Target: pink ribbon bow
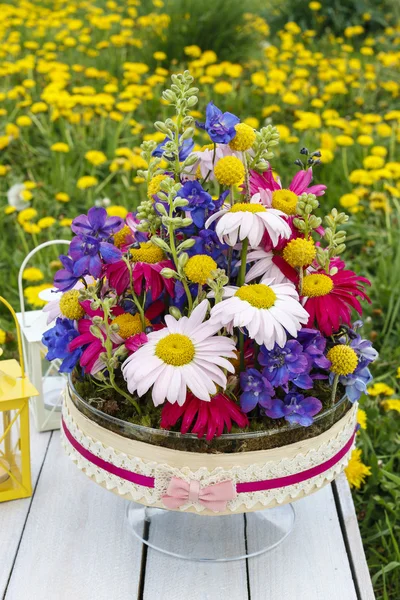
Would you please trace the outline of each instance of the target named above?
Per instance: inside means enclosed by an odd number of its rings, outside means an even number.
[[[236,493],[235,487],[230,479],[228,480],[201,488],[199,481],[191,479],[189,483],[182,479],[176,477],[172,477],[167,488],[167,492],[162,498],[164,505],[170,509],[176,509],[189,502],[198,503],[215,512],[224,511],[228,502],[236,497]]]

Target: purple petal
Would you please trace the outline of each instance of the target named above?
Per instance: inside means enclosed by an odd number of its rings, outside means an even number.
[[[79,277],[87,273],[89,268],[90,260],[91,257],[88,255],[84,255],[75,262],[73,269],[73,274],[77,277]]]
[[[314,397],[310,396],[311,397],[305,397],[300,403],[301,407],[307,415],[312,416],[316,415],[322,408],[322,404],[320,400]]]
[[[89,233],[92,231],[92,227],[90,223],[87,215],[83,214],[81,214],[73,220],[72,225],[71,223],[71,228],[74,233],[78,235],[84,235]]]
[[[114,263],[120,260],[122,255],[121,250],[116,247],[112,244],[105,242],[100,242],[100,252],[106,263]]]
[[[265,410],[266,413],[269,417],[274,419],[283,417],[285,415],[284,410],[285,407],[283,401],[279,399],[274,399],[271,403],[271,407]]]
[[[96,232],[103,228],[106,222],[107,216],[107,211],[102,207],[96,207],[96,206],[89,209],[88,214],[88,219],[90,223],[92,230]]]
[[[255,396],[255,394],[251,392],[244,392],[240,397],[240,404],[242,409],[245,413],[249,412],[255,408],[257,406],[258,400],[257,396]]]
[[[89,265],[88,270],[89,274],[91,275],[95,278],[99,278],[101,274],[102,268],[102,262],[99,256],[95,255],[90,257]]]

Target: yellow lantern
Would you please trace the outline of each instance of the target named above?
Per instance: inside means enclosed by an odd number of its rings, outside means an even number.
[[[20,330],[15,312],[7,301],[0,296],[0,301],[9,309],[13,316],[16,325],[20,363],[16,360],[0,360],[0,502],[32,496],[30,462],[29,406],[29,398],[39,393],[26,376],[23,356]]]

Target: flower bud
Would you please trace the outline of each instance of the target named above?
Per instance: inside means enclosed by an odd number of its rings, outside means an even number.
[[[162,277],[163,277],[166,279],[170,279],[178,277],[177,276],[177,272],[170,268],[165,267],[167,268],[163,268],[160,273]]]
[[[174,318],[178,320],[182,318],[182,316],[181,312],[178,308],[174,306],[170,306],[169,311],[169,312]]]

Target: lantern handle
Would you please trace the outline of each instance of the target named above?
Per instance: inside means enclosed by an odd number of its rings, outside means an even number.
[[[30,252],[25,258],[20,267],[18,275],[18,287],[20,304],[22,320],[22,326],[25,327],[26,326],[25,319],[25,303],[23,289],[23,272],[27,264],[32,257],[40,250],[48,246],[59,244],[66,244],[69,246],[71,242],[70,240],[51,240],[43,243],[39,245]]]
[[[25,365],[22,342],[21,332],[17,317],[15,311],[7,300],[0,295],[0,301],[8,308],[12,315],[15,323],[17,334],[17,338],[19,357],[21,369],[22,377],[25,378],[26,376],[25,369]]]

